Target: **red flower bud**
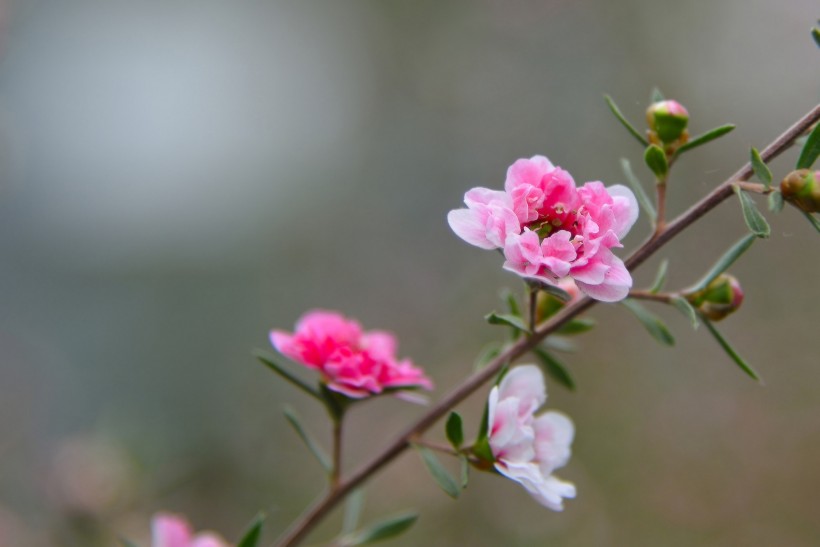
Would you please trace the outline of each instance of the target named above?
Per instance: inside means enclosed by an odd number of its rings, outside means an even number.
[[[720,275],[702,290],[687,296],[688,300],[707,318],[713,321],[721,320],[738,309],[743,302],[744,294],[739,282],[734,276],[725,273]]]
[[[670,144],[680,140],[682,145],[688,138],[688,134],[686,130],[689,118],[689,114],[685,107],[676,101],[672,100],[665,100],[651,104],[646,112],[647,122],[650,129],[650,140],[653,140],[651,136],[656,136],[659,141],[665,144]]]
[[[820,212],[820,171],[813,171],[806,169],[800,169],[790,173],[780,182],[780,187],[783,198],[790,203],[805,212],[808,213]]]

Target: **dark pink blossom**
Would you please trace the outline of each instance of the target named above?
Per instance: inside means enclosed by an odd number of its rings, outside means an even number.
[[[320,372],[322,380],[328,388],[352,398],[362,398],[388,390],[421,388],[432,389],[432,381],[408,359],[400,360],[396,357],[397,343],[395,336],[385,331],[363,331],[359,323],[336,312],[323,310],[312,310],[297,321],[295,333],[276,330],[271,331],[270,337],[273,345],[279,352],[295,361]]]

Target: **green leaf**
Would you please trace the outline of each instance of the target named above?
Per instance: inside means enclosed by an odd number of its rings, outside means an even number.
[[[330,459],[320,446],[305,430],[302,426],[294,410],[290,406],[284,405],[283,412],[286,418],[297,434],[310,451],[328,473],[332,471],[332,463]]]
[[[456,481],[444,467],[433,452],[424,446],[418,445],[413,445],[420,455],[428,471],[438,485],[446,494],[454,499],[458,499],[461,489]]]
[[[751,232],[756,236],[761,238],[765,238],[769,237],[771,233],[771,229],[768,223],[758,209],[751,197],[737,185],[732,186],[739,199],[741,205],[744,221]]]
[[[485,320],[489,323],[495,325],[504,325],[512,327],[523,332],[529,333],[530,331],[528,327],[520,317],[509,314],[498,314],[494,312],[485,316]]]
[[[697,329],[699,325],[698,315],[695,309],[685,297],[675,295],[670,299],[670,303],[689,319],[692,325],[693,329]]]
[[[663,150],[659,146],[652,144],[645,149],[644,159],[646,164],[656,177],[656,180],[660,182],[665,180],[668,173],[668,164],[666,156]]]
[[[569,321],[557,330],[556,332],[562,335],[573,335],[582,333],[591,330],[596,324],[595,320],[590,318],[583,318],[579,319],[574,319]]]
[[[577,352],[578,348],[574,342],[567,338],[555,335],[550,335],[543,343],[544,346],[549,349],[565,353],[573,353]]]
[[[661,343],[669,346],[673,346],[675,342],[673,337],[667,327],[657,316],[650,312],[640,304],[634,300],[630,299],[621,300],[621,304],[632,312],[644,326],[651,336]]]
[[[411,512],[394,516],[376,523],[357,533],[341,539],[340,544],[345,547],[351,547],[373,543],[398,536],[407,530],[415,523],[418,518],[418,513]]]
[[[488,439],[485,432],[484,438],[479,438],[473,446],[472,449],[473,454],[485,461],[490,462],[494,462],[494,456],[490,447]]]
[[[696,292],[702,290],[721,274],[725,272],[738,258],[748,250],[757,238],[752,234],[747,234],[724,253],[721,257],[712,267],[703,278],[690,289],[686,292]]]
[[[767,189],[770,188],[772,180],[772,174],[765,162],[762,159],[757,149],[753,147],[751,149],[751,163],[754,172],[757,177],[764,185]]]
[[[818,232],[820,232],[820,220],[819,220],[812,214],[805,212],[803,212],[804,215]]]
[[[572,391],[576,389],[576,384],[564,364],[550,354],[544,348],[536,347],[531,351],[539,358],[546,373],[555,381]]]
[[[652,103],[656,103],[659,102],[666,100],[665,99],[658,87],[653,87],[650,99]]]
[[[528,280],[527,283],[532,286],[536,287],[537,289],[552,295],[554,296],[563,302],[568,302],[571,298],[570,294],[559,287],[545,283],[535,280]]]
[[[637,140],[645,147],[649,144],[643,135],[628,122],[609,95],[604,95],[604,98],[609,108],[618,120],[629,132]]]
[[[464,440],[462,416],[455,412],[451,412],[447,420],[445,428],[447,439],[456,450],[459,450]]]
[[[657,216],[654,206],[645,191],[642,184],[632,171],[630,163],[626,158],[621,158],[621,164],[622,170],[627,181],[634,192],[640,206],[653,224],[656,220]]]
[[[254,350],[253,355],[261,362],[281,377],[309,395],[324,403],[325,402],[318,390],[293,374],[280,365],[276,363],[268,353],[261,350]]]
[[[784,200],[782,195],[780,191],[775,190],[770,193],[768,197],[768,207],[770,211],[775,212],[779,212],[783,209],[784,205]]]
[[[356,488],[348,497],[345,504],[342,529],[342,534],[349,534],[355,530],[359,523],[365,500],[365,494],[363,488]]]
[[[502,298],[507,305],[509,313],[516,316],[521,316],[520,308],[516,297],[514,293],[508,289],[504,289],[501,294]]]
[[[704,134],[694,138],[676,150],[676,155],[678,155],[688,151],[719,138],[732,131],[736,126],[733,124],[727,124],[711,130]]]
[[[810,169],[820,154],[820,123],[814,125],[814,127],[807,139],[802,149],[796,165],[796,169]]]
[[[662,290],[665,284],[667,277],[668,265],[669,261],[665,258],[660,264],[655,280],[649,292],[655,294]]]
[[[249,525],[236,547],[257,547],[260,537],[265,518],[264,514],[261,513],[256,515]]]
[[[460,473],[461,485],[462,490],[466,488],[468,484],[469,480],[469,464],[468,460],[465,455],[461,454],[459,457],[461,465]]]
[[[744,360],[725,339],[708,319],[702,316],[701,315],[701,320],[722,348],[733,361],[748,375],[755,380],[760,381],[759,377],[755,370],[750,366]]]
[[[491,342],[484,347],[479,354],[474,363],[474,369],[479,370],[483,368],[491,361],[501,353],[502,345],[497,342]]]
[[[818,47],[820,47],[820,28],[815,27],[813,28],[812,29],[812,36],[814,40]]]

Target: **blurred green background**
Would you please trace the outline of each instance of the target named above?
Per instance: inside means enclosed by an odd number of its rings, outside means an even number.
[[[482,315],[498,307],[500,287],[520,288],[516,277],[501,270],[501,257],[466,245],[451,233],[444,218],[471,186],[502,187],[506,167],[516,159],[542,153],[583,181],[623,182],[618,158],[628,156],[646,181],[640,150],[606,110],[601,94],[610,93],[635,123],[641,122],[652,85],[689,107],[693,134],[730,121],[739,124],[734,133],[680,161],[670,185],[671,213],[677,214],[746,161],[750,146],[762,147],[818,102],[820,55],[807,32],[819,14],[811,0],[690,2],[625,0],[351,2],[0,0],[0,541],[0,545],[112,546],[118,533],[146,544],[150,514],[171,509],[234,540],[258,509],[268,513],[266,540],[271,540],[322,490],[323,474],[282,418],[281,405],[290,403],[323,441],[329,432],[321,411],[254,361],[250,349],[268,347],[268,329],[289,329],[302,312],[315,306],[341,310],[371,328],[389,328],[401,337],[400,352],[426,367],[442,394],[468,373],[481,346],[504,333],[483,323]],[[539,507],[517,484],[486,474],[475,476],[458,504],[443,495],[409,453],[368,484],[365,519],[419,507],[419,524],[394,545],[709,545],[815,545],[820,535],[820,370],[817,353],[819,237],[793,209],[769,217],[774,231],[732,269],[747,289],[744,309],[719,326],[764,377],[763,388],[740,373],[703,329],[695,333],[675,310],[657,309],[677,336],[677,348],[659,347],[620,306],[593,309],[601,327],[582,338],[582,351],[566,357],[580,387],[575,394],[550,384],[548,406],[569,413],[578,428],[573,460],[559,475],[578,484],[578,497],[560,514]],[[671,289],[692,283],[745,230],[737,205],[728,202],[668,247]],[[386,398],[358,407],[351,412],[345,459],[350,466],[385,443],[422,409]],[[471,433],[478,425],[486,389],[461,408]],[[621,256],[641,242],[648,225],[639,219]],[[636,286],[650,284],[659,256],[636,273]],[[796,160],[792,150],[771,167],[781,177]],[[338,513],[313,538],[317,543],[336,532]]]

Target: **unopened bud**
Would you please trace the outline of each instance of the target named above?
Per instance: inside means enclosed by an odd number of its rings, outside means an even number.
[[[672,100],[665,100],[651,104],[646,111],[647,122],[651,132],[650,136],[655,135],[662,143],[667,144],[674,143],[680,139],[681,143],[688,141],[688,134],[686,130],[689,118],[689,114],[685,107],[676,101]]]
[[[780,182],[780,187],[783,198],[790,203],[807,213],[820,212],[820,171],[812,171],[808,169],[800,169],[790,173]]]
[[[713,321],[719,321],[735,311],[742,305],[744,294],[739,282],[734,276],[725,273],[718,276],[704,289],[688,296],[689,301],[707,318]]]

